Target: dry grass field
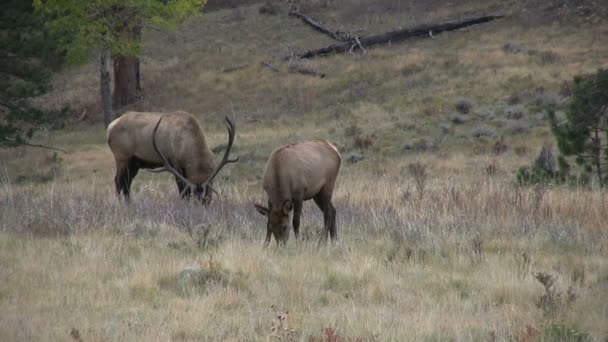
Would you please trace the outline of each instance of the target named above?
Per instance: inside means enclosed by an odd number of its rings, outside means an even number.
[[[227,142],[222,116],[233,115],[238,125],[234,150],[241,162],[227,166],[216,183],[220,194],[208,208],[180,200],[171,176],[141,172],[134,181],[131,204],[126,206],[114,196],[113,161],[99,117],[97,68],[94,63],[65,70],[55,76],[54,91],[39,100],[42,106],[70,105],[82,119],[56,132],[41,128],[34,141],[66,149],[69,155],[25,147],[0,151],[0,340],[165,341],[481,341],[605,341],[608,337],[608,195],[596,186],[582,188],[562,186],[517,186],[514,181],[517,168],[531,164],[543,144],[553,142],[543,105],[567,102],[567,82],[575,75],[608,66],[608,26],[606,6],[592,1],[457,1],[343,1],[304,1],[303,9],[333,27],[361,34],[471,14],[508,13],[506,19],[424,39],[369,49],[366,54],[347,54],[293,62],[328,75],[324,79],[290,73],[281,56],[333,43],[284,13],[274,16],[258,14],[259,4],[215,10],[187,22],[173,32],[146,32],[142,70],[144,97],[129,109],[163,111],[182,109],[197,114],[213,147]],[[273,148],[289,141],[312,137],[328,138],[338,145],[344,158],[334,195],[340,242],[326,244],[319,240],[323,217],[313,203],[305,203],[301,241],[290,240],[285,248],[264,247],[265,221],[252,204],[265,198],[260,185],[264,162]],[[263,61],[280,68],[277,73],[261,65]]]

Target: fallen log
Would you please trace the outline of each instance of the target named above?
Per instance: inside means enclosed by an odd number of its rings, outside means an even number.
[[[327,35],[333,39],[339,41],[345,42],[350,40],[354,38],[347,33],[342,31],[334,31],[327,28],[321,23],[306,15],[302,13],[293,10],[289,12],[289,16],[297,17],[317,31]]]
[[[399,29],[374,35],[356,37],[345,42],[332,45],[323,48],[307,51],[296,56],[299,58],[310,58],[327,55],[333,53],[338,53],[351,52],[356,49],[363,49],[375,45],[400,41],[409,38],[425,36],[431,37],[435,34],[455,30],[469,26],[485,23],[504,17],[503,15],[493,15],[489,16],[471,17],[461,19],[448,21],[441,23],[425,24],[403,29]]]

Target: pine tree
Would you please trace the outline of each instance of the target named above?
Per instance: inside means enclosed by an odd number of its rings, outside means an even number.
[[[570,166],[566,158],[573,156],[576,162],[582,169],[584,174],[596,174],[599,182],[602,186],[608,184],[608,70],[600,69],[595,74],[578,76],[574,78],[574,85],[573,94],[567,109],[565,119],[560,121],[556,116],[554,112],[550,112],[550,119],[553,133],[557,140],[559,149],[562,154],[559,159],[562,170],[569,170]]]
[[[52,126],[61,124],[62,120],[66,115],[66,111],[45,111],[31,106],[29,100],[46,92],[50,89],[50,72],[62,64],[64,52],[58,47],[58,36],[49,32],[44,27],[42,18],[36,14],[31,2],[20,0],[3,0],[1,4],[0,21],[0,77],[0,146],[11,147],[22,145],[33,135],[35,126],[43,125]],[[63,35],[65,41],[69,40],[69,35]]]
[[[64,44],[67,51],[68,62],[84,62],[93,54],[99,55],[100,75],[100,86],[102,101],[104,109],[104,121],[107,126],[113,118],[112,97],[110,89],[110,67],[112,63],[112,55],[124,60],[141,55],[142,47],[139,31],[151,26],[165,28],[171,28],[188,17],[199,13],[206,0],[48,0],[34,0],[34,6],[49,18],[48,25],[54,31],[67,31],[74,38]],[[139,73],[133,68],[129,67],[127,71],[123,68],[118,67],[113,70],[120,71],[120,75],[115,75],[115,89],[131,89],[133,85],[121,84],[121,80],[132,81],[131,72],[139,78]]]

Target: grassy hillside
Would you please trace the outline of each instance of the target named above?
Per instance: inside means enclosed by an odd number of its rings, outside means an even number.
[[[53,93],[37,100],[39,105],[56,108],[69,103],[78,119],[59,132],[40,129],[35,141],[69,150],[69,155],[26,148],[0,150],[0,340],[66,340],[77,333],[85,340],[282,340],[333,341],[331,335],[339,335],[339,340],[563,340],[581,338],[602,340],[608,337],[608,205],[600,188],[522,187],[513,184],[516,168],[532,163],[542,144],[552,142],[544,105],[566,102],[572,76],[608,66],[608,8],[591,1],[441,1],[339,1],[302,1],[301,9],[330,26],[359,35],[474,14],[508,14],[502,20],[457,31],[356,52],[291,63],[328,75],[323,78],[291,73],[285,55],[334,43],[287,14],[283,5],[278,15],[261,15],[255,0],[243,6],[216,6],[172,32],[146,32],[142,72],[144,98],[127,110],[156,111],[186,110],[198,115],[213,147],[227,142],[222,116],[234,115],[238,127],[234,151],[242,158],[222,171],[217,187],[221,194],[208,209],[178,200],[172,177],[140,172],[133,185],[133,204],[126,207],[114,197],[113,162],[99,114],[97,67],[94,63],[55,74]],[[323,217],[313,203],[305,203],[301,242],[290,241],[286,248],[262,248],[266,222],[253,210],[253,201],[264,201],[260,175],[272,148],[295,139],[325,137],[338,144],[344,159],[335,194],[340,243],[318,246]],[[203,269],[203,275],[184,280],[179,273],[186,267]],[[277,73],[261,63],[279,68]]]

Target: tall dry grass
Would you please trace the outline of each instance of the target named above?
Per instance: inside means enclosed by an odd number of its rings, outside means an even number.
[[[305,205],[301,242],[290,241],[286,248],[263,248],[264,222],[251,205],[259,196],[258,189],[242,185],[222,184],[223,194],[206,209],[160,190],[154,181],[135,193],[133,202],[126,207],[110,190],[58,183],[34,188],[4,184],[0,200],[0,262],[3,281],[0,287],[0,335],[4,339],[66,339],[72,327],[85,339],[124,340],[273,340],[309,340],[332,334],[356,340],[433,340],[526,339],[543,336],[559,321],[601,340],[605,335],[608,264],[605,257],[608,244],[605,224],[608,214],[600,191],[563,188],[522,188],[488,178],[453,185],[431,176],[421,196],[409,176],[381,175],[359,170],[349,170],[341,177],[335,197],[340,240],[337,244],[318,244],[322,222],[317,207]],[[180,283],[179,272],[189,264],[208,269],[213,276],[185,289]],[[553,302],[541,301],[543,287],[533,275],[539,272],[557,277]],[[574,300],[566,301],[572,291]]]

